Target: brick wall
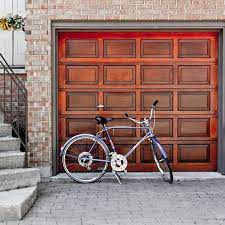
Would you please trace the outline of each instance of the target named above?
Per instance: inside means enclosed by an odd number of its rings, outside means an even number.
[[[52,132],[52,101],[51,90],[52,86],[51,81],[51,20],[117,20],[115,21],[124,20],[150,20],[221,20],[225,19],[225,0],[26,0],[27,15],[26,36],[27,44],[26,65],[27,77],[29,124],[29,149],[31,153],[30,166],[51,166],[52,162],[52,148],[51,144]]]
[[[12,75],[7,75],[7,73],[4,77],[3,73],[0,73],[0,112],[2,107],[3,109],[4,107],[4,98],[5,98],[7,110],[8,109],[9,111],[11,99],[13,103],[13,106],[16,106],[18,99],[17,100],[18,94],[18,87],[14,81],[11,82],[11,79]],[[23,73],[15,73],[16,78],[15,79],[15,80],[18,79],[24,84],[26,83],[27,75]]]

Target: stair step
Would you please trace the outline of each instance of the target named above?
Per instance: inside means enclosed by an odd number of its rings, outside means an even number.
[[[0,123],[0,137],[2,137],[11,136],[12,132],[12,128],[10,124],[8,124]]]
[[[2,112],[0,112],[0,123],[4,123],[4,116]]]
[[[13,190],[13,189],[29,187],[34,186],[36,186],[39,181],[40,183],[40,172],[38,168],[20,168],[18,169],[8,169],[0,170],[0,191]]]
[[[9,151],[19,151],[20,149],[20,140],[18,138],[14,138],[9,136],[7,137],[0,137],[0,152]]]
[[[23,152],[17,152],[9,151],[7,152],[0,152],[0,169],[6,169],[23,168],[25,165],[25,153]]]
[[[36,187],[31,187],[13,190],[0,192],[0,221],[10,221],[21,220],[28,211],[31,208],[35,201],[37,196],[37,187],[35,186]]]

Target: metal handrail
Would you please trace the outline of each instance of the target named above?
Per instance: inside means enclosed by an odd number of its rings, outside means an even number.
[[[0,73],[0,79],[3,75],[3,77],[0,81],[3,85],[1,96],[2,100],[0,103],[0,107],[4,115],[4,122],[12,125],[13,132],[13,136],[15,136],[19,138],[21,142],[21,150],[25,152],[25,159],[26,167],[28,164],[28,137],[27,130],[28,132],[27,125],[27,90],[24,84],[18,77],[14,72],[1,53],[0,54],[0,67],[3,71],[3,73]]]

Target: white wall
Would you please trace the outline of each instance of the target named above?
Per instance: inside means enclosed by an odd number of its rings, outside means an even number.
[[[2,31],[1,29],[0,34],[0,51],[7,60],[7,61],[10,65],[17,66],[24,66],[25,64],[25,53],[26,49],[25,34],[23,31]],[[5,15],[10,14],[10,13],[14,15],[17,14],[22,16],[26,16],[25,5],[25,0],[0,0],[0,17],[7,16]]]

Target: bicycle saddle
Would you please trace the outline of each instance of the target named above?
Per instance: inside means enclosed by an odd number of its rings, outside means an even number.
[[[113,120],[113,118],[107,118],[100,116],[96,116],[95,119],[96,120],[98,125],[101,124],[103,125],[108,123],[109,122]]]

